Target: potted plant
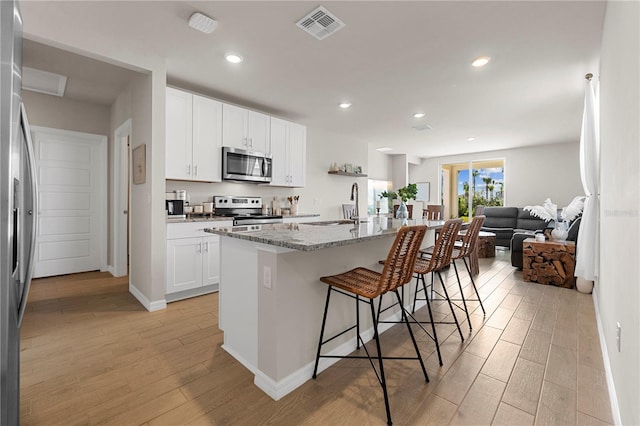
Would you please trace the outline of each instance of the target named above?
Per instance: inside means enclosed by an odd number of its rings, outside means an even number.
[[[396,218],[401,219],[407,219],[409,216],[407,207],[406,202],[411,199],[415,200],[417,195],[417,184],[409,184],[406,186],[398,189],[397,193],[402,202],[400,205],[396,214]]]

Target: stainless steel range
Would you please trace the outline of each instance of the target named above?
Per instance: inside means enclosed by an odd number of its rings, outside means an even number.
[[[271,215],[262,213],[262,199],[258,197],[214,196],[215,215],[220,216],[233,217],[233,225],[248,225],[274,223],[283,223],[282,215]]]

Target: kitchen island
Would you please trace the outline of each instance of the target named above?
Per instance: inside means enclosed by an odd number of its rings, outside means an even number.
[[[358,266],[381,270],[378,260],[385,259],[401,222],[383,217],[377,217],[358,225],[344,221],[335,221],[300,224],[295,223],[208,228],[207,232],[221,235],[221,269],[219,307],[219,328],[225,332],[223,348],[256,375],[253,382],[274,399],[279,399],[311,378],[319,334],[327,287],[319,281],[319,277],[340,273]],[[355,307],[352,299],[336,297],[332,302],[327,321],[327,332],[332,333],[355,323]],[[355,333],[348,333],[333,341],[328,349],[336,354],[347,354],[355,350]],[[366,341],[373,337],[372,325],[365,312],[361,316],[361,336]],[[385,311],[384,318],[399,317],[399,308]],[[337,360],[321,359],[320,372]],[[434,226],[443,223],[414,220],[408,224],[425,224]],[[432,230],[425,240],[424,245],[433,240]],[[385,297],[386,303],[392,304],[392,297]],[[411,302],[407,296],[406,305]]]

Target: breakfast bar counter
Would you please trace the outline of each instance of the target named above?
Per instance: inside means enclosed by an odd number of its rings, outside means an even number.
[[[381,271],[378,260],[385,259],[401,222],[383,217],[376,217],[357,225],[350,221],[331,221],[312,224],[276,224],[210,228],[205,231],[221,235],[221,266],[219,308],[219,326],[224,332],[223,348],[256,375],[253,382],[274,399],[279,399],[311,378],[327,288],[318,278],[324,276],[340,273],[359,266]],[[333,299],[325,330],[330,333],[355,323],[355,306],[352,300],[345,297]],[[334,345],[327,349],[337,354],[347,354],[355,350],[355,333],[348,333],[330,343]],[[366,341],[373,337],[372,323],[362,314],[361,323],[361,336]],[[399,317],[399,308],[386,310],[384,318]],[[425,224],[436,227],[443,223],[414,220],[407,224]],[[336,360],[322,358],[319,369],[323,370]],[[433,241],[433,230],[424,241],[423,246]],[[391,304],[393,298],[387,297],[384,302]],[[407,306],[412,301],[407,297]]]

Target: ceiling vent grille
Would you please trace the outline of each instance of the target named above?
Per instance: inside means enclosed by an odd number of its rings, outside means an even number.
[[[345,25],[342,21],[322,6],[320,6],[314,10],[300,20],[296,25],[319,40],[322,40],[333,33],[344,27]]]
[[[67,80],[66,76],[61,75],[44,71],[23,66],[22,69],[22,89],[56,96],[63,97],[65,90]]]
[[[417,131],[421,131],[432,130],[432,128],[430,125],[426,124],[420,124],[422,125],[417,125],[412,127],[413,129]]]

